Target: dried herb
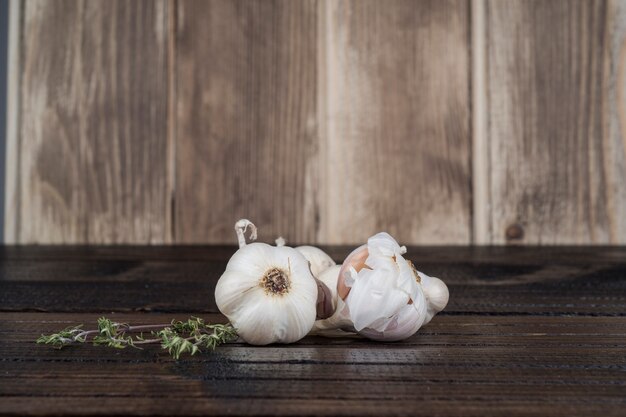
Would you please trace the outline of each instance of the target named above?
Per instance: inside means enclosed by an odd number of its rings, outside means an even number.
[[[59,349],[67,346],[90,342],[96,345],[101,345],[121,349],[129,346],[140,349],[142,345],[160,343],[162,348],[177,360],[184,353],[194,354],[207,350],[214,350],[218,345],[237,339],[237,332],[231,324],[206,324],[201,318],[193,317],[186,321],[173,321],[169,324],[131,326],[125,323],[118,323],[103,317],[97,321],[98,328],[94,330],[82,330],[83,325],[69,327],[51,335],[43,335],[35,341],[40,344],[47,344]],[[144,337],[144,333],[149,333],[149,338]]]

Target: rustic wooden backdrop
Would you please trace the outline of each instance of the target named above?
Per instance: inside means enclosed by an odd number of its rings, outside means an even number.
[[[234,243],[233,222],[248,216],[261,227],[261,239],[270,240],[280,234],[290,242],[359,243],[378,230],[387,230],[405,244],[529,243],[538,244],[626,243],[626,5],[625,1],[441,0],[218,0],[11,1],[5,241],[25,243]]]

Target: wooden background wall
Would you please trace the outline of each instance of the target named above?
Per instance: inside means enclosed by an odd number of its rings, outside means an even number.
[[[281,235],[291,242],[360,243],[376,231],[387,230],[405,244],[543,244],[626,243],[626,3],[622,1],[552,0],[457,0],[198,0],[80,1],[14,0],[11,4],[11,58],[7,155],[5,241],[24,243],[234,243],[233,222],[246,216],[260,225],[262,241]]]

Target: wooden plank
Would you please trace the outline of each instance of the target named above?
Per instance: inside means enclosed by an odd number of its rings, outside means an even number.
[[[297,343],[298,347],[323,345],[330,349],[347,345],[356,349],[381,349],[390,348],[397,352],[403,351],[405,359],[397,358],[401,364],[411,355],[410,347],[421,346],[424,352],[439,345],[460,348],[464,346],[479,346],[484,349],[520,348],[531,347],[549,354],[549,349],[567,346],[584,350],[591,348],[615,348],[617,343],[621,341],[626,333],[626,317],[526,317],[522,320],[513,316],[492,316],[466,315],[461,317],[441,315],[416,335],[402,342],[373,344],[365,339],[351,336],[331,338],[312,335]],[[70,326],[82,324],[84,328],[93,328],[103,313],[37,313],[29,312],[19,313],[1,312],[0,333],[3,339],[3,352],[19,348],[16,344],[31,342],[42,333],[48,334]],[[162,313],[109,313],[105,315],[114,321],[132,324],[167,324],[173,319],[186,321],[189,313],[166,314]],[[220,314],[203,314],[202,318],[211,323],[226,323],[226,318]],[[230,343],[227,348],[233,348],[233,352],[244,352],[250,346],[240,343]],[[64,360],[74,354],[75,348],[69,348],[56,356],[57,360]],[[245,360],[245,356],[237,354],[231,359]],[[95,351],[106,352],[104,348],[94,347]],[[320,356],[315,363],[325,363]],[[205,356],[204,360],[216,360]],[[47,359],[55,360],[54,354]],[[331,351],[328,361],[333,359]],[[383,362],[389,362],[386,357]]]
[[[481,398],[450,402],[444,399],[432,400],[426,404],[418,400],[401,400],[395,399],[387,401],[361,399],[353,400],[296,399],[292,400],[270,399],[250,399],[246,401],[239,399],[222,399],[218,402],[210,398],[188,398],[183,401],[176,401],[171,397],[164,395],[157,398],[133,398],[134,413],[167,416],[174,414],[187,416],[204,415],[242,415],[311,416],[326,415],[349,416],[378,416],[382,415],[405,416],[454,416],[459,414],[460,410],[466,415],[517,416],[536,416],[540,415],[563,416],[585,416],[600,413],[604,416],[622,417],[623,413],[619,406],[604,404],[559,403],[557,407],[544,400],[527,400],[523,401],[501,398],[487,406],[485,400]],[[37,405],[37,415],[79,414],[92,415],[100,414],[104,408],[108,415],[129,415],[128,402],[115,397],[89,399],[66,396],[62,397],[7,397],[5,402],[0,403],[0,412],[12,415],[23,415],[23,410],[31,408],[33,403]]]
[[[459,264],[491,266],[497,267],[546,266],[553,264],[568,266],[585,266],[590,267],[609,264],[620,266],[626,262],[626,246],[583,246],[550,246],[546,247],[532,246],[408,246],[407,256],[418,266],[435,265],[440,270],[448,265]],[[174,246],[162,245],[142,246],[138,245],[19,245],[0,247],[0,261],[56,261],[60,262],[67,261],[158,261],[183,263],[189,261],[217,261],[226,262],[238,248],[232,245],[178,245]],[[338,262],[342,262],[355,246],[319,246]]]
[[[0,219],[4,224],[4,230],[3,243],[15,243],[17,239],[17,219],[19,215],[18,206],[18,194],[19,173],[18,169],[19,141],[18,135],[19,125],[20,93],[20,76],[21,72],[20,63],[20,48],[21,2],[17,0],[11,0],[8,6],[9,14],[8,18],[7,73],[6,122],[5,153],[4,218]]]
[[[591,407],[606,409],[608,415],[614,415],[626,405],[623,394],[626,370],[622,341],[626,332],[626,318],[556,317],[521,318],[517,317],[438,317],[418,335],[399,343],[382,343],[346,338],[319,340],[309,337],[298,343],[286,346],[253,347],[239,343],[221,346],[214,352],[174,361],[155,346],[142,350],[127,349],[122,351],[89,345],[59,350],[31,343],[39,334],[82,321],[94,321],[98,315],[41,313],[0,313],[0,407],[0,411],[32,414],[67,413],[73,401],[81,401],[80,414],[92,414],[106,409],[109,414],[159,414],[173,402],[181,404],[177,414],[195,414],[224,408],[239,414],[308,414],[367,414],[373,410],[357,408],[365,402],[380,413],[455,415],[460,410],[475,410],[476,415],[494,414],[517,409],[552,415],[585,415]],[[112,315],[115,320],[133,323],[167,322],[171,315],[135,314]],[[258,403],[258,407],[240,408],[236,402],[243,404]],[[344,409],[337,401],[355,406],[352,410]],[[222,321],[218,315],[210,315],[207,320]]]
[[[239,1],[222,0],[202,1],[178,1],[177,40],[177,151],[176,242],[235,243],[233,225],[240,217],[250,218],[260,226],[260,238],[272,241],[281,234],[290,241],[314,241],[318,202],[316,194],[314,156],[318,149],[316,68],[317,8],[315,0]]]
[[[324,29],[320,31],[324,50],[324,81],[326,94],[321,105],[323,120],[321,214],[319,240],[326,243],[362,243],[375,231],[387,231],[405,244],[469,243],[471,235],[470,109],[469,12],[468,1],[427,1],[397,0],[384,2],[370,0],[366,1],[326,1],[323,8]]]
[[[209,313],[218,311],[214,299],[215,285],[220,274],[216,266],[196,263],[178,267],[150,264],[120,265],[118,270],[95,264],[93,268],[98,275],[68,279],[60,279],[60,272],[56,271],[49,277],[0,281],[0,303],[2,311],[57,311],[68,312],[127,311]],[[477,282],[467,285],[450,282],[451,301],[442,314],[453,315],[475,314],[496,315],[537,315],[541,316],[560,315],[623,316],[626,302],[626,285],[619,277],[624,271],[606,268],[594,274],[578,271],[561,282],[531,283],[521,286],[513,282],[503,284],[497,281],[493,283]],[[446,270],[458,280],[478,278],[465,275],[464,266]],[[604,284],[588,289],[589,280],[607,280]],[[69,269],[80,271],[90,269],[85,265],[72,265]],[[188,274],[187,278],[172,282],[179,274]],[[158,274],[162,274],[162,280],[154,279]]]
[[[626,260],[625,247],[481,247],[409,247],[410,258],[424,270],[442,276],[450,284],[451,300],[449,308],[407,341],[376,343],[356,336],[328,338],[309,336],[294,344],[257,347],[237,341],[220,346],[213,352],[174,360],[157,345],[120,350],[86,344],[60,350],[33,343],[38,336],[81,323],[92,329],[100,316],[135,325],[165,323],[195,315],[212,299],[213,285],[234,247],[49,247],[6,247],[0,253],[0,414],[25,415],[95,414],[122,415],[197,415],[204,414],[271,415],[477,415],[550,415],[575,416],[601,412],[608,416],[623,414],[625,406],[626,364],[625,346]],[[117,308],[133,309],[156,300],[164,301],[171,312],[165,314],[140,312],[114,313]],[[47,304],[51,312],[8,311],[15,305],[17,299],[26,311]],[[200,312],[207,322],[226,322],[221,314]],[[351,248],[328,248],[333,257],[341,259]]]
[[[429,345],[381,343],[366,341],[354,345],[351,339],[323,343],[319,340],[312,344],[306,339],[290,346],[270,346],[266,348],[247,346],[222,346],[219,351],[181,360],[205,363],[215,362],[248,367],[251,363],[286,364],[302,363],[323,365],[332,370],[332,365],[342,364],[368,366],[376,365],[393,366],[428,366],[446,368],[452,375],[460,367],[493,367],[517,369],[524,368],[541,369],[545,372],[567,369],[583,371],[591,369],[612,370],[620,374],[611,374],[617,380],[622,380],[626,366],[623,343],[618,342],[601,346],[573,346],[566,344],[534,346],[527,339],[527,344],[490,344],[483,346],[479,344],[447,345],[442,343]],[[48,346],[37,346],[32,339],[19,344],[0,342],[0,348],[4,356],[14,362],[39,362],[43,365],[49,362],[86,362],[105,363],[118,362],[126,364],[156,362],[167,364],[175,361],[157,345],[146,346],[143,350],[132,349],[118,350],[99,346],[85,345],[80,347],[57,350]],[[2,368],[11,369],[9,363],[2,363]],[[37,333],[32,336],[36,339],[41,333]],[[425,337],[418,333],[417,338]]]
[[[34,248],[25,247],[8,249],[0,253],[3,268],[0,272],[0,311],[62,311],[66,312],[133,311],[208,313],[218,312],[213,295],[217,281],[225,269],[227,260],[236,250],[232,247],[144,247]],[[626,303],[626,253],[624,248],[549,248],[422,248],[409,248],[408,256],[420,270],[443,279],[450,288],[450,302],[443,314],[455,315],[476,314],[515,314],[551,316],[561,314],[623,316]],[[351,250],[346,247],[337,247],[329,251],[338,262]]]
[[[20,383],[33,379],[41,383],[52,378],[62,378],[68,383],[89,379],[111,382],[117,380],[123,383],[134,380],[144,382],[149,379],[172,380],[187,377],[195,379],[200,375],[211,375],[214,380],[240,379],[293,381],[305,373],[309,379],[320,381],[333,380],[348,383],[357,373],[360,381],[403,381],[427,384],[435,381],[440,383],[454,376],[457,383],[483,383],[488,382],[525,385],[529,384],[552,385],[568,379],[570,385],[581,385],[604,384],[625,385],[623,381],[626,371],[617,367],[613,369],[606,367],[599,369],[589,366],[581,373],[582,367],[573,368],[559,367],[557,375],[549,375],[545,367],[525,367],[516,370],[513,363],[509,366],[489,366],[485,363],[478,366],[452,367],[454,365],[413,363],[406,364],[330,363],[280,363],[244,362],[225,365],[223,360],[205,360],[210,354],[183,359],[176,363],[157,361],[137,361],[134,355],[126,361],[121,360],[125,353],[118,354],[118,359],[107,360],[107,365],[102,367],[102,361],[88,358],[77,360],[82,350],[78,348],[73,350],[74,360],[48,358],[40,361],[28,360],[14,360],[1,366],[0,385],[8,385],[9,380]],[[45,368],[40,364],[45,361]]]
[[[470,381],[456,383],[445,377],[439,380],[399,381],[364,380],[358,390],[347,389],[348,381],[336,380],[316,380],[312,378],[283,381],[276,381],[270,376],[256,380],[252,378],[206,378],[203,374],[193,377],[164,378],[155,377],[148,379],[139,377],[121,378],[104,378],[86,383],[85,378],[59,377],[15,379],[17,383],[0,385],[0,396],[64,396],[71,392],[73,397],[88,398],[108,397],[129,398],[143,397],[158,398],[164,393],[180,400],[209,397],[218,400],[222,398],[261,399],[306,399],[314,395],[319,399],[357,399],[384,400],[401,399],[427,402],[447,395],[451,402],[482,395],[486,401],[504,397],[514,400],[529,400],[541,394],[550,396],[554,404],[571,403],[610,403],[626,405],[623,394],[626,383],[563,384],[561,379],[556,384],[540,383],[518,383],[513,379],[503,383]],[[426,384],[430,386],[428,390],[419,390]]]
[[[530,1],[502,2],[490,0],[487,5],[487,47],[489,142],[487,171],[490,179],[490,242],[495,243],[516,242],[545,244],[582,243],[626,243],[626,135],[623,124],[626,71],[626,9],[623,2],[591,1]]]
[[[163,242],[168,240],[168,231],[165,226],[169,204],[166,185],[167,109],[167,1],[110,1],[99,3],[69,0],[62,2],[29,1],[22,3],[20,108],[19,147],[10,150],[18,168],[11,178],[17,185],[17,192],[8,196],[17,199],[16,208],[7,214],[16,231],[7,236],[16,242],[61,243]]]

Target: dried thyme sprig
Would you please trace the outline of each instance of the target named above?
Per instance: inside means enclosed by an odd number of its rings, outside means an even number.
[[[169,324],[131,326],[125,323],[118,323],[104,317],[98,319],[98,330],[83,330],[81,325],[64,329],[57,333],[49,335],[41,335],[36,342],[40,344],[49,344],[58,349],[71,345],[88,342],[95,344],[121,349],[129,346],[140,349],[139,345],[160,343],[162,348],[168,351],[175,359],[179,359],[180,355],[184,353],[196,354],[204,349],[213,350],[219,345],[237,338],[237,333],[231,324],[206,324],[203,319],[195,317],[183,322],[174,320]],[[152,338],[144,338],[144,332],[150,331]]]

